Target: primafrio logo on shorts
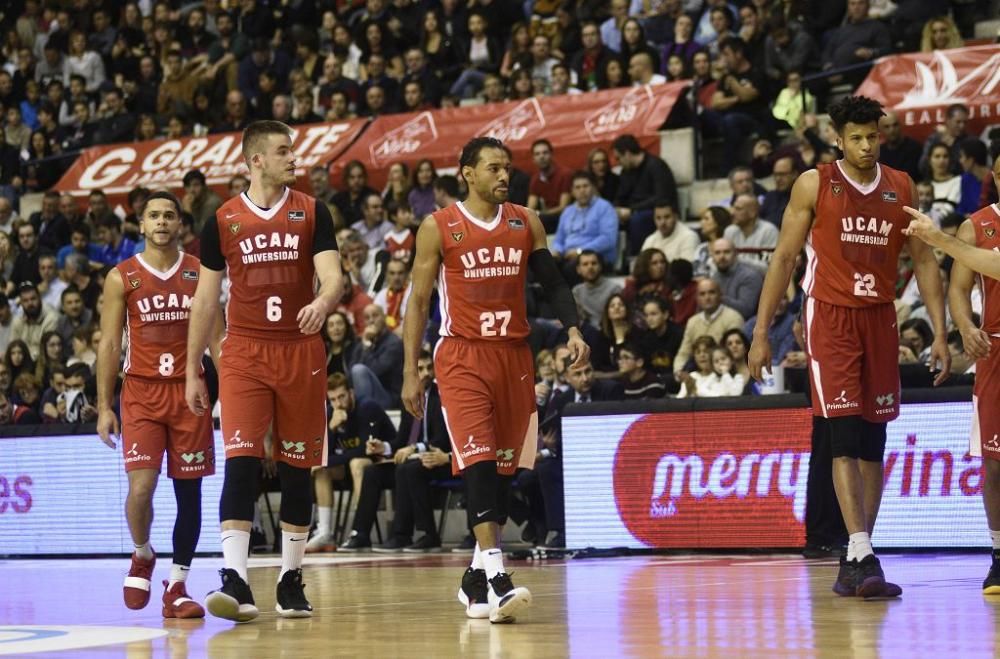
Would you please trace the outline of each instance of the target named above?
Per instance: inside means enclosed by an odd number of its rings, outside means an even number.
[[[475,442],[473,435],[469,435],[468,439],[460,452],[460,456],[464,459],[470,457],[487,453],[491,450],[489,447],[484,445],[480,445]]]
[[[233,437],[229,438],[225,443],[225,449],[230,450],[248,448],[254,448],[254,443],[247,441],[243,441],[240,436],[241,430],[237,429]]]
[[[126,452],[126,456],[124,460],[125,464],[142,461],[148,461],[153,458],[149,455],[139,453],[137,443],[133,443],[130,449]]]

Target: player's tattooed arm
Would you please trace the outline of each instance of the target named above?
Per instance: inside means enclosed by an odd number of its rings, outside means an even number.
[[[102,334],[98,349],[96,375],[98,395],[97,408],[97,432],[102,441],[110,447],[115,448],[114,437],[120,435],[119,421],[113,409],[114,396],[120,364],[125,308],[125,287],[118,269],[111,269],[106,277],[103,292],[103,311],[101,321]]]

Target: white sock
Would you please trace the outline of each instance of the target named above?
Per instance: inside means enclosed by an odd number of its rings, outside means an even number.
[[[235,530],[224,530],[221,534],[222,547],[225,567],[236,571],[243,580],[247,580],[247,569],[250,535],[249,531]]]
[[[191,567],[173,563],[171,568],[168,586],[168,590],[174,587],[174,585],[180,582],[185,582],[189,571]]]
[[[505,572],[503,565],[503,556],[501,548],[493,548],[482,551],[482,561],[487,575],[487,579],[491,579],[501,573]]]
[[[478,541],[475,546],[474,552],[471,564],[472,569],[477,570],[481,570],[485,569],[483,564],[482,553],[479,546]]]
[[[1000,531],[996,531],[991,529],[990,534],[992,541],[992,545],[994,550],[1000,550]]]
[[[847,558],[848,561],[855,559],[861,561],[869,555],[874,554],[871,543],[870,537],[867,532],[850,533],[849,540]]]
[[[140,545],[135,543],[134,547],[135,547],[134,551],[138,558],[147,561],[154,557],[154,553],[148,540],[146,542]]]
[[[286,572],[298,569],[300,568],[304,557],[306,541],[309,533],[289,532],[282,529],[282,565],[278,579],[280,580]]]
[[[333,507],[318,507],[318,513],[317,536],[329,536],[331,531],[331,524],[333,511]]]

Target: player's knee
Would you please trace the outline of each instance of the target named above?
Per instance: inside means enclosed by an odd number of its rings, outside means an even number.
[[[887,423],[882,423],[866,421],[862,420],[862,439],[859,450],[859,459],[869,462],[883,462],[887,436]]]
[[[860,459],[862,451],[863,437],[862,420],[860,416],[846,416],[842,417],[835,417],[827,419],[831,450],[832,458],[843,458]]]
[[[361,476],[366,468],[372,465],[371,459],[367,458],[353,458],[349,464],[350,471],[353,477],[357,478]]]
[[[467,501],[473,526],[485,522],[499,522],[501,511],[498,506],[498,493],[499,477],[496,471],[496,461],[482,461],[467,467],[463,472],[467,493]]]
[[[254,507],[259,491],[261,463],[259,458],[247,456],[238,456],[225,460],[225,475],[220,502],[220,519],[224,521],[231,520],[252,521]]]
[[[313,501],[309,469],[296,467],[279,462],[278,468],[282,497],[281,496],[280,516],[282,521],[295,526],[309,526],[311,522]]]

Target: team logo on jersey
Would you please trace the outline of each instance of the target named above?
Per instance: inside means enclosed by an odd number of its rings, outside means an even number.
[[[995,228],[991,227],[986,227],[988,228],[985,228],[984,232],[987,237],[992,238],[995,236],[996,232]]]
[[[515,229],[522,230],[524,229],[524,222],[519,218],[508,218],[508,224],[511,229]]]
[[[831,187],[834,195],[840,195],[843,190],[842,184],[838,182],[834,182]]]
[[[199,276],[197,271],[193,270],[184,270],[182,273],[182,279],[187,280],[198,280]]]
[[[289,210],[287,214],[288,220],[293,222],[304,221],[305,219],[305,210]]]
[[[134,290],[139,288],[141,284],[141,280],[138,278],[132,278],[130,275],[129,280],[129,282],[133,289]]]
[[[895,203],[897,200],[897,196],[895,191],[882,191],[882,197],[883,201]]]
[[[460,243],[462,240],[464,236],[464,232],[451,232],[451,236],[456,243]]]
[[[237,222],[235,223],[230,223],[229,228],[231,233],[235,235],[236,234],[240,231],[241,223]]]

